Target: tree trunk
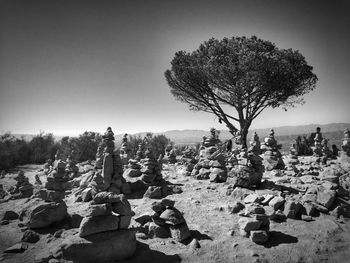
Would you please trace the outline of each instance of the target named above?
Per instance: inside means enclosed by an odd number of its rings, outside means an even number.
[[[251,125],[251,121],[247,120],[244,120],[240,122],[240,129],[242,145],[243,147],[247,148],[248,144],[247,146],[247,137],[250,125]]]

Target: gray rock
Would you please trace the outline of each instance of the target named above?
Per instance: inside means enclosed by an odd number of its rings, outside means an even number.
[[[291,200],[287,200],[285,204],[284,213],[285,214],[287,218],[297,219],[299,216],[299,212],[301,212],[302,205],[299,203]]]
[[[110,203],[105,203],[107,204],[101,204],[91,205],[88,207],[86,216],[91,217],[105,215],[111,215],[112,213],[112,208]]]
[[[135,232],[132,230],[119,230],[117,231],[112,231],[91,235],[85,238],[82,238],[77,235],[69,236],[71,237],[65,239],[61,245],[52,251],[54,258],[62,258],[78,263],[84,263],[107,262],[124,260],[131,257],[136,252],[136,241]]]
[[[247,232],[254,230],[258,230],[260,227],[262,222],[253,218],[247,217],[243,217],[239,219],[238,222],[240,229],[241,229]]]
[[[318,203],[324,206],[328,209],[332,206],[335,200],[335,191],[333,190],[319,190],[317,193],[317,203]]]
[[[34,243],[38,242],[40,239],[40,235],[35,232],[31,230],[26,230],[23,235],[22,238],[22,240],[23,242]]]
[[[183,223],[176,225],[171,225],[170,228],[171,237],[177,241],[180,242],[182,242],[191,237],[191,233],[185,221],[184,223]]]
[[[250,231],[250,239],[254,242],[258,244],[263,244],[267,242],[269,238],[269,232],[264,230],[252,230],[254,231]]]
[[[19,218],[19,216],[16,212],[9,210],[5,212],[3,217],[2,220],[14,220]]]
[[[88,202],[92,200],[92,188],[89,187],[89,188],[84,189],[81,194],[82,200],[84,202]]]
[[[79,234],[80,237],[85,237],[94,234],[102,232],[117,230],[119,227],[119,222],[120,220],[118,216],[112,215],[108,215],[104,216],[88,217],[83,218],[83,219],[80,225]]]
[[[170,236],[169,227],[165,226],[160,226],[153,222],[152,221],[149,225],[149,232],[148,234],[150,238],[158,237],[159,238],[168,238]]]
[[[68,216],[66,204],[62,201],[60,202],[52,202],[48,203],[44,202],[38,204],[31,208],[29,212],[29,218],[28,227],[33,229],[38,228],[44,228],[49,226],[53,223],[62,221],[64,219]]]
[[[186,221],[185,220],[180,211],[173,207],[174,208],[169,208],[164,211],[164,212],[160,214],[160,218],[164,220],[165,223],[172,225],[177,225],[182,223]]]
[[[285,202],[285,199],[284,198],[280,196],[278,196],[274,197],[269,203],[269,207],[270,206],[274,208],[274,210],[278,210]]]

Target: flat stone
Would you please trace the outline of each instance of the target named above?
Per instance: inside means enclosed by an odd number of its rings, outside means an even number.
[[[185,220],[180,211],[173,207],[174,208],[169,208],[165,210],[161,215],[160,213],[160,218],[164,220],[166,224],[177,225],[182,223],[186,221]]]
[[[91,205],[88,207],[86,216],[91,217],[105,215],[111,215],[112,213],[112,208],[110,203],[105,203],[107,204],[101,204]]]
[[[28,245],[23,243],[18,243],[8,248],[3,252],[7,253],[21,253],[25,251],[28,247]]]
[[[117,230],[119,227],[119,217],[114,215],[107,215],[105,216],[85,217],[82,221],[80,225],[79,234],[80,237],[85,237],[94,234],[102,232]]]
[[[152,219],[151,220],[151,215],[147,214],[149,213],[146,213],[142,214],[136,217],[134,217],[134,220],[142,225],[146,224],[146,223],[151,221]]]
[[[259,198],[260,197],[256,194],[249,194],[248,196],[244,198],[244,203],[251,203],[258,202]]]
[[[240,229],[244,229],[243,230],[248,232],[252,230],[258,230],[260,227],[262,222],[253,218],[245,217],[243,217],[239,219],[238,222]]]

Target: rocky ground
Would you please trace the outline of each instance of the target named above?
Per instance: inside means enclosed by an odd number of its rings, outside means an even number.
[[[244,205],[244,197],[251,194],[262,196],[277,192],[272,188],[267,187],[257,190],[242,189],[238,191],[232,190],[229,183],[211,183],[207,180],[199,180],[181,175],[182,168],[180,165],[168,165],[163,171],[163,177],[169,182],[180,186],[184,192],[167,196],[167,198],[175,201],[176,208],[182,212],[193,237],[199,242],[195,244],[190,239],[182,243],[178,242],[171,238],[149,238],[140,231],[140,225],[134,220],[140,215],[151,212],[151,204],[156,200],[145,198],[128,197],[135,215],[132,220],[131,226],[137,230],[137,249],[135,255],[125,262],[289,262],[349,262],[350,254],[350,220],[345,217],[337,217],[332,214],[326,214],[322,213],[309,222],[298,219],[288,219],[283,222],[270,222],[270,237],[268,242],[263,245],[258,245],[240,234],[238,222],[242,212],[232,214],[232,208],[239,199]],[[58,226],[38,232],[41,239],[36,243],[23,243],[23,248],[19,247],[20,253],[3,253],[6,249],[20,242],[26,228],[17,218],[0,227],[0,261],[5,262],[43,262],[50,249],[55,247],[71,234],[77,232],[78,228],[61,230],[64,226]],[[310,177],[300,174],[278,173],[274,172],[265,172],[263,179],[282,186],[286,195],[292,193],[296,196],[301,196],[307,186],[314,185],[319,185],[323,183],[317,179],[318,175]],[[4,215],[5,211],[13,211],[19,214],[23,208],[31,202],[29,199],[18,199],[0,203],[0,220]],[[76,197],[71,193],[65,197],[69,214],[77,213],[83,215],[89,203],[76,202]],[[34,165],[19,167],[24,171],[30,182],[34,184],[34,176],[41,167]],[[6,189],[15,184],[13,172],[0,181]],[[305,161],[304,168],[312,166]],[[269,207],[265,205],[265,211],[269,212]],[[44,182],[45,176],[39,178]],[[51,263],[59,261],[50,260]]]

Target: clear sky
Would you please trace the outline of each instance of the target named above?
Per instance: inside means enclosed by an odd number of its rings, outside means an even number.
[[[275,126],[339,122],[350,122],[350,15],[350,1],[286,1],[280,0],[232,1],[176,1],[162,0],[128,1],[22,0],[0,0],[0,132],[27,133],[52,132],[57,135],[70,135],[90,131],[104,132],[107,126],[111,126],[116,133],[157,132],[176,129],[208,129],[213,126],[225,130],[225,125],[220,125],[213,115],[189,111],[188,106],[175,100],[164,78],[164,71],[168,69],[175,52],[180,50],[193,51],[204,41],[212,37],[253,36],[272,41],[279,47],[299,50],[305,57],[319,79],[316,89],[305,97],[306,104],[286,112],[281,109],[266,111],[253,122],[252,128],[266,128]]]

